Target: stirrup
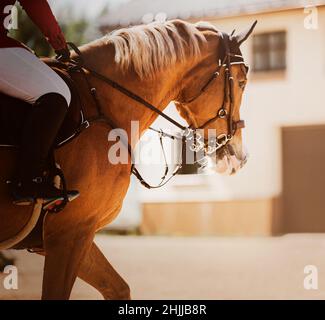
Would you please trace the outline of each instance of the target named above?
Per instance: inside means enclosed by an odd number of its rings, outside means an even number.
[[[44,199],[43,210],[48,211],[55,211],[54,209],[59,207],[64,203],[65,199],[66,198],[62,195],[61,197],[49,199]],[[67,198],[68,202],[71,202],[76,199],[80,196],[80,194],[79,192],[74,190],[75,191],[68,191],[67,194]]]
[[[80,193],[75,190],[70,191],[62,190],[62,195],[55,196],[46,198],[47,197],[41,198],[37,196],[23,196],[16,192],[15,188],[12,181],[9,180],[5,182],[8,184],[11,189],[11,193],[13,200],[13,204],[21,206],[27,206],[32,205],[36,203],[37,199],[41,199],[43,203],[43,210],[49,211],[53,210],[56,212],[61,211],[62,209],[67,203],[72,201],[79,197]]]

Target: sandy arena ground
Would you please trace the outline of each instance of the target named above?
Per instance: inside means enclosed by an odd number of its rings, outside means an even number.
[[[131,286],[133,299],[325,299],[325,235],[317,234],[302,234],[271,238],[213,238],[143,237],[97,236],[96,241],[106,256]],[[41,286],[43,257],[23,252],[12,252],[16,258],[19,274],[19,290],[4,290],[3,285],[4,275],[0,275],[0,299],[39,299]],[[72,299],[101,299],[100,295],[88,285],[78,280],[72,292]],[[303,284],[305,275],[304,270],[305,265],[315,265],[318,269],[318,290],[305,290]]]

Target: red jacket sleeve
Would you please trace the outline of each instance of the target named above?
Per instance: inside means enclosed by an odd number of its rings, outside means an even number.
[[[32,20],[39,28],[53,48],[56,50],[64,49],[66,46],[66,42],[63,34],[54,15],[53,14],[51,9],[47,1],[48,0],[19,0],[22,6],[28,15]]]

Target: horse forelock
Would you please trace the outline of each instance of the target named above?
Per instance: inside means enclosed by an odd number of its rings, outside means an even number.
[[[115,61],[124,72],[132,66],[137,75],[141,78],[147,77],[151,77],[160,71],[175,64],[176,62],[185,60],[189,55],[193,57],[199,57],[201,50],[201,44],[206,42],[205,36],[196,25],[179,20],[175,20],[162,23],[156,22],[146,25],[141,25],[129,28],[125,28],[114,31],[106,36],[107,43],[113,44],[115,51]]]

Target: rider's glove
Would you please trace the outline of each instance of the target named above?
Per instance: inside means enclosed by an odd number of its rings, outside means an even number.
[[[56,59],[62,62],[66,62],[70,61],[70,52],[68,48],[67,47],[59,50],[55,50],[56,55]]]

